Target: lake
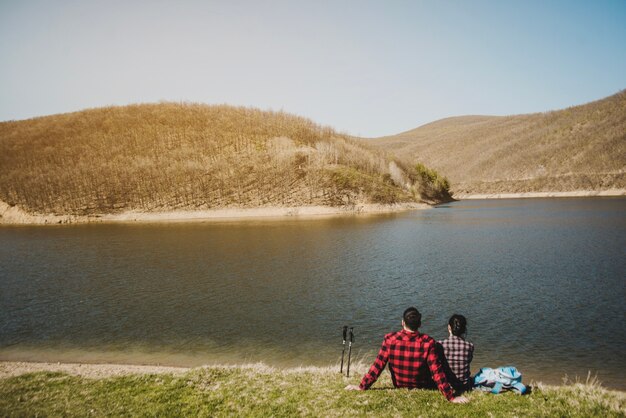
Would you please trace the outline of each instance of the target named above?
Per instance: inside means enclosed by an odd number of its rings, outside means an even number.
[[[426,210],[371,216],[353,216],[304,220],[147,224],[114,224],[57,226],[6,226],[0,228],[0,360],[112,362],[195,366],[203,364],[264,362],[278,367],[338,365],[341,351],[341,331],[343,324],[355,326],[354,359],[369,363],[374,358],[385,333],[399,329],[402,310],[414,305],[423,313],[422,331],[438,339],[446,337],[447,317],[456,312],[468,317],[468,339],[477,346],[472,371],[484,366],[516,365],[526,379],[560,384],[564,376],[586,378],[589,372],[609,387],[626,390],[626,279],[626,198],[564,198],[460,201]]]

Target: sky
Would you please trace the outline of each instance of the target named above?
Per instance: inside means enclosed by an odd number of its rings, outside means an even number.
[[[553,110],[600,99],[626,88],[626,0],[458,1],[351,1],[347,0],[283,1],[234,0],[214,1],[59,0],[55,1],[0,0],[0,122],[103,106],[165,101],[179,101],[248,106],[297,114],[349,134],[368,137],[396,134],[445,117],[472,114],[504,115]]]

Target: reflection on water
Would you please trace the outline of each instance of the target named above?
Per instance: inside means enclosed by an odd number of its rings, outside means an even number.
[[[424,313],[423,330],[437,338],[444,338],[447,317],[456,311],[469,317],[469,337],[477,346],[473,368],[514,364],[529,377],[558,384],[563,376],[586,376],[589,369],[608,386],[625,389],[626,358],[625,343],[626,199],[618,198],[469,201],[453,203],[435,209],[390,215],[279,222],[183,223],[164,225],[100,225],[0,228],[0,359],[127,362],[190,365],[263,361],[277,366],[328,365],[339,361],[342,324],[355,326],[357,356],[371,361],[385,333],[398,328],[402,309],[414,304]]]

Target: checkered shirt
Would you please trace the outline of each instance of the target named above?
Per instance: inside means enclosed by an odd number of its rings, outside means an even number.
[[[470,378],[470,364],[473,358],[474,346],[473,344],[457,336],[452,335],[448,338],[439,342],[443,348],[444,354],[451,371],[455,374],[460,383],[465,387],[469,386]]]
[[[446,378],[444,370],[437,352],[435,340],[425,334],[403,330],[385,335],[381,348],[374,363],[362,379],[359,387],[365,391],[377,380],[388,362],[389,368],[394,386],[404,388],[433,388],[435,383],[443,395],[449,400],[454,399],[454,393]]]

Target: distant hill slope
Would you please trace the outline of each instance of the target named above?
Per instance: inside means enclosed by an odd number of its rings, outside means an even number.
[[[392,203],[422,201],[437,202],[449,199],[445,184],[415,168],[388,157],[384,153],[302,118],[282,113],[235,107],[164,103],[103,108],[18,121],[0,122],[0,201],[30,213],[66,215],[110,214],[126,211],[153,211],[321,205],[338,206],[362,203]]]
[[[443,119],[397,135],[366,141],[387,151],[431,166],[449,179],[453,194],[502,193],[591,190],[626,189],[626,90],[598,101],[557,111],[504,117],[482,116],[466,116]]]

